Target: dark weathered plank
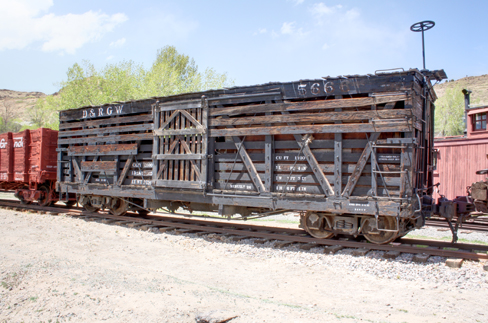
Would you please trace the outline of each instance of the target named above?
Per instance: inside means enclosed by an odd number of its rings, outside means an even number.
[[[250,134],[257,135],[299,134],[328,133],[346,133],[369,132],[403,132],[412,131],[412,123],[408,120],[399,120],[399,121],[367,123],[314,125],[281,126],[269,127],[253,127],[224,129],[211,129],[209,134],[211,137],[228,136],[242,136]]]
[[[85,128],[101,126],[102,125],[111,125],[127,123],[131,123],[152,121],[152,114],[139,114],[141,115],[129,116],[121,116],[109,118],[105,118],[96,120],[89,120],[78,122],[60,122],[59,128],[61,134],[67,129],[80,128],[85,127]]]
[[[82,178],[82,173],[78,164],[78,163],[75,158],[72,158],[71,163],[72,161],[73,168],[74,168],[78,183]],[[70,172],[70,182],[73,182],[72,175]]]
[[[141,133],[121,135],[97,136],[80,138],[62,139],[58,139],[58,144],[61,145],[67,144],[86,143],[97,143],[114,142],[112,141],[121,142],[125,141],[146,140],[152,140],[153,136],[152,132],[150,133]]]
[[[227,95],[216,97],[211,97],[207,98],[209,105],[219,105],[232,104],[247,103],[267,101],[271,101],[282,100],[282,96],[281,92],[270,92],[268,93],[254,93],[246,94],[240,93],[236,95]]]
[[[182,100],[167,102],[159,103],[158,107],[158,111],[164,112],[165,111],[182,110],[187,109],[191,109],[200,108],[201,106],[201,102],[198,98],[198,100]]]
[[[159,187],[166,187],[178,189],[178,188],[197,189],[202,189],[203,183],[199,181],[190,181],[170,180],[157,180],[154,185],[154,186]]]
[[[272,188],[272,181],[274,170],[274,160],[272,154],[273,156],[274,150],[274,141],[273,136],[266,136],[265,139],[265,164],[266,166],[264,179],[265,177],[265,187],[266,191],[271,192]]]
[[[127,160],[124,167],[122,172],[121,173],[117,182],[117,186],[119,186],[120,187],[124,181],[130,168],[133,161],[134,156],[130,156]]]
[[[386,119],[403,118],[412,116],[412,111],[409,109],[400,109],[396,110],[381,110],[332,112],[310,113],[298,113],[286,115],[251,116],[247,115],[242,117],[234,118],[213,118],[211,121],[211,126],[245,125],[271,123],[307,122],[312,123],[320,123],[338,121],[354,121],[374,119]]]
[[[377,105],[392,102],[403,101],[407,99],[406,93],[397,95],[378,97],[352,98],[348,99],[328,100],[312,101],[288,103],[265,104],[234,107],[219,108],[211,109],[210,114],[211,117],[222,116],[227,116],[243,114],[249,114],[269,112],[298,111],[328,109],[343,108],[360,107],[375,104]]]
[[[237,137],[233,137],[233,139],[241,159],[250,175],[253,182],[257,190],[261,194],[267,191],[262,181],[261,178],[256,169],[252,160],[246,150],[242,141]]]
[[[155,158],[159,160],[200,160],[204,158],[205,158],[205,156],[201,154],[158,154],[160,155],[155,155]]]
[[[141,114],[151,112],[151,105],[157,100],[153,99],[149,99],[144,101],[116,103],[93,107],[86,107],[78,109],[66,110],[60,111],[60,115],[59,119],[61,122],[75,120],[87,120],[119,116],[133,114]]]
[[[74,136],[97,135],[108,134],[106,133],[112,134],[124,132],[143,131],[148,131],[153,129],[153,124],[138,124],[140,125],[116,126],[91,129],[85,129],[66,131],[60,132],[58,136],[60,138],[70,137]]]
[[[209,156],[208,147],[208,127],[209,109],[208,102],[206,97],[202,97],[201,105],[203,109],[198,109],[198,111],[201,111],[201,119],[199,119],[205,131],[200,137],[201,139],[201,146],[199,152],[200,153],[205,156]],[[207,190],[208,178],[208,159],[204,158],[201,162],[201,176],[198,177],[201,181],[203,190]]]
[[[284,99],[300,97],[305,98],[327,97],[340,95],[347,96],[354,94],[365,93],[371,94],[378,92],[382,93],[387,92],[407,91],[411,90],[411,85],[413,81],[413,73],[400,73],[397,75],[371,75],[367,77],[357,75],[345,77],[327,77],[320,80],[303,80],[299,82],[287,83],[284,84]]]
[[[274,184],[274,193],[310,194],[323,194],[322,190],[320,186],[309,185],[303,184],[290,184],[284,185],[286,184]],[[219,189],[233,191],[243,191],[252,192],[254,187],[251,182],[245,183],[244,182],[240,183],[232,182],[226,183],[221,183],[217,182],[215,185],[215,189]],[[358,186],[355,189],[353,196],[362,196],[366,195],[370,189],[370,185],[362,187]],[[398,190],[388,190],[390,196],[398,196]],[[380,196],[388,196],[385,189],[378,189]],[[335,213],[340,209],[336,208]],[[394,187],[397,189],[399,187]]]
[[[67,155],[70,156],[85,156],[108,155],[137,155],[138,151],[137,148],[137,144],[118,144],[120,145],[114,144],[116,145],[103,145],[81,146],[72,146],[68,148]]]
[[[274,174],[272,180],[274,184],[281,184],[288,183],[293,184],[295,183],[320,185],[314,174],[295,174],[291,175],[287,174]],[[215,177],[220,182],[228,180],[234,182],[238,181],[239,182],[252,184],[249,174],[244,172],[239,173],[221,172],[216,172]],[[378,185],[383,185],[383,181],[388,186],[400,186],[401,182],[401,177],[390,177],[384,176],[383,179],[378,178]],[[359,179],[357,185],[368,186],[371,184],[371,176],[362,175]],[[350,176],[342,176],[341,183],[346,184]],[[329,181],[334,181],[336,175],[325,175]]]
[[[346,149],[354,148],[363,150],[368,141],[365,139],[343,139],[343,148]],[[316,139],[309,144],[311,149],[334,149],[334,140],[318,140]],[[300,148],[295,139],[294,141],[288,140],[279,140],[274,142],[274,148],[278,150],[281,149],[298,149]],[[265,140],[261,141],[252,141],[246,142],[246,149],[265,149]],[[216,142],[215,146],[217,150],[235,149],[235,146],[233,142]]]
[[[274,160],[278,162],[282,162],[286,161],[291,163],[297,160],[304,162],[306,162],[306,158],[303,153],[300,156],[297,151],[292,153],[274,153]],[[378,161],[379,163],[398,164],[400,163],[400,154],[387,154],[383,153],[377,155]],[[333,152],[315,152],[314,155],[317,161],[324,162],[333,162],[334,154]],[[233,162],[235,158],[235,154],[229,153],[227,154],[219,154],[214,157],[217,162]],[[359,153],[348,153],[343,155],[343,162],[352,162],[357,163],[362,155]],[[259,162],[264,162],[265,158],[264,153],[249,153],[250,158],[252,159],[254,163]]]
[[[159,155],[161,151],[164,152],[164,141],[161,140],[161,138],[157,136],[153,138],[152,153],[152,169],[153,167],[152,176],[152,181],[156,181],[160,175],[160,163],[154,156]],[[157,111],[157,107],[158,101],[152,107],[153,114],[154,118],[153,122],[154,124],[154,129],[159,129],[161,123],[162,113]]]
[[[81,171],[84,172],[99,172],[110,171],[114,172],[116,170],[116,166],[117,166],[115,161],[82,161],[81,164]]]
[[[333,180],[334,186],[334,196],[341,196],[342,192],[341,193],[342,187],[342,168],[343,138],[342,133],[335,133],[334,136],[334,182]],[[342,111],[342,108],[336,108],[334,112],[339,113]],[[341,124],[343,121],[337,120],[334,124]],[[342,99],[342,96],[336,96],[335,99]]]
[[[293,170],[293,174],[310,173],[312,172],[310,165],[302,163],[297,163],[296,165],[288,163],[279,163],[275,162],[274,167],[274,171],[277,173],[288,173]],[[216,171],[231,171],[233,164],[235,172],[240,172],[246,169],[245,167],[240,161],[235,164],[228,162],[230,163],[219,162],[215,163],[215,167]],[[330,163],[325,164],[321,162],[320,167],[324,173],[333,173],[334,169],[334,164]],[[347,173],[351,174],[354,170],[356,166],[356,163],[352,164],[342,164],[343,174]],[[389,170],[393,170],[397,171],[400,170],[400,166],[398,164],[394,165],[384,165],[380,164],[380,169]],[[266,163],[255,163],[255,168],[260,172],[264,172],[266,168]],[[364,167],[363,173],[370,173],[371,169],[369,163]],[[382,166],[388,166],[387,168]]]
[[[202,134],[206,132],[206,130],[202,127],[196,127],[198,128],[178,129],[169,129],[161,130],[163,129],[158,129],[153,132],[154,136],[161,136],[182,135],[191,135]]]

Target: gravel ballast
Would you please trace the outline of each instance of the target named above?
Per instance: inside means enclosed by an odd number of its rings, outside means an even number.
[[[255,245],[251,239],[236,241],[217,235],[180,235],[146,232],[61,216],[55,216],[0,210],[0,322],[79,322],[96,321],[121,322],[194,322],[196,318],[218,313],[218,317],[235,317],[231,322],[396,322],[484,322],[488,320],[485,303],[488,295],[488,276],[481,263],[466,260],[459,269],[447,267],[443,257],[430,257],[425,264],[412,262],[413,254],[403,254],[392,260],[383,259],[384,252],[370,251],[364,256],[352,256],[352,249],[343,249],[334,254],[325,254],[323,247],[304,250],[295,245],[273,248],[273,241]],[[440,233],[434,229],[424,229],[413,232],[421,236]],[[485,241],[486,235],[475,236],[471,232],[466,239]]]

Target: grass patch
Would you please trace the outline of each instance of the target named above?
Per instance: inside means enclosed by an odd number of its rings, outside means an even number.
[[[457,240],[459,241],[458,242],[468,243],[472,243],[473,245],[473,243],[483,245],[488,245],[488,243],[484,242],[485,241],[475,240],[470,240],[462,238]]]
[[[444,241],[448,242],[452,241],[452,237],[448,237],[434,238],[429,236],[412,234],[413,233],[409,233],[409,234],[404,237],[406,238],[417,239],[421,239],[439,241]],[[477,244],[484,245],[488,245],[488,243],[483,241],[477,240],[471,240],[463,238],[458,238],[458,242],[462,243]]]
[[[444,247],[443,250],[452,251],[458,251],[458,248]]]
[[[299,224],[299,220],[294,220],[280,219],[276,219],[263,218],[259,219],[251,219],[247,221],[265,222],[274,222],[288,224]]]
[[[339,319],[346,318],[357,320],[358,318],[354,316],[350,315],[340,315],[333,313],[334,316]],[[371,320],[370,322],[372,322]]]
[[[8,273],[4,279],[0,284],[4,289],[10,290],[16,287],[21,283],[23,278],[26,273],[27,272],[21,271],[18,272]]]

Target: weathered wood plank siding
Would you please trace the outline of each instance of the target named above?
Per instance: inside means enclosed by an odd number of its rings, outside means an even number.
[[[425,75],[416,70],[375,75],[353,76],[286,83],[276,83],[187,94],[64,111],[60,113],[58,186],[64,192],[144,198],[151,200],[167,200],[255,207],[329,211],[337,213],[385,214],[398,215],[403,202],[409,204],[415,188],[426,188],[433,179],[428,170],[430,163],[430,110],[426,111],[425,102],[430,104],[432,88]],[[422,98],[424,92],[429,93],[427,102]]]

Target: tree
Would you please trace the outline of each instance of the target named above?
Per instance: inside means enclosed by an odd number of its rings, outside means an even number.
[[[465,129],[464,118],[464,96],[460,87],[453,87],[447,88],[444,95],[436,102],[435,115],[435,132],[436,136],[449,136],[462,135]]]
[[[57,129],[59,124],[58,117],[58,112],[60,109],[55,95],[51,95],[43,99],[39,99],[36,104],[28,108],[31,123],[31,127],[34,128],[45,127],[53,129]]]
[[[198,67],[193,59],[186,55],[180,54],[173,46],[168,46],[162,49],[158,50],[156,58],[150,68],[146,70],[143,66],[130,61],[125,61],[115,64],[109,64],[99,71],[88,61],[83,61],[81,65],[76,63],[67,71],[67,80],[60,83],[61,89],[58,95],[39,100],[32,112],[31,122],[39,126],[49,126],[56,129],[58,125],[54,120],[60,110],[72,109],[92,105],[100,105],[120,101],[126,101],[191,92],[207,90],[213,88],[221,88],[234,84],[225,73],[221,74],[212,69],[207,69],[202,73],[198,71]]]
[[[13,104],[12,100],[5,97],[3,97],[2,104],[0,108],[0,133],[9,132],[17,132],[21,129],[21,125],[17,122],[16,118],[19,116],[17,111]]]

